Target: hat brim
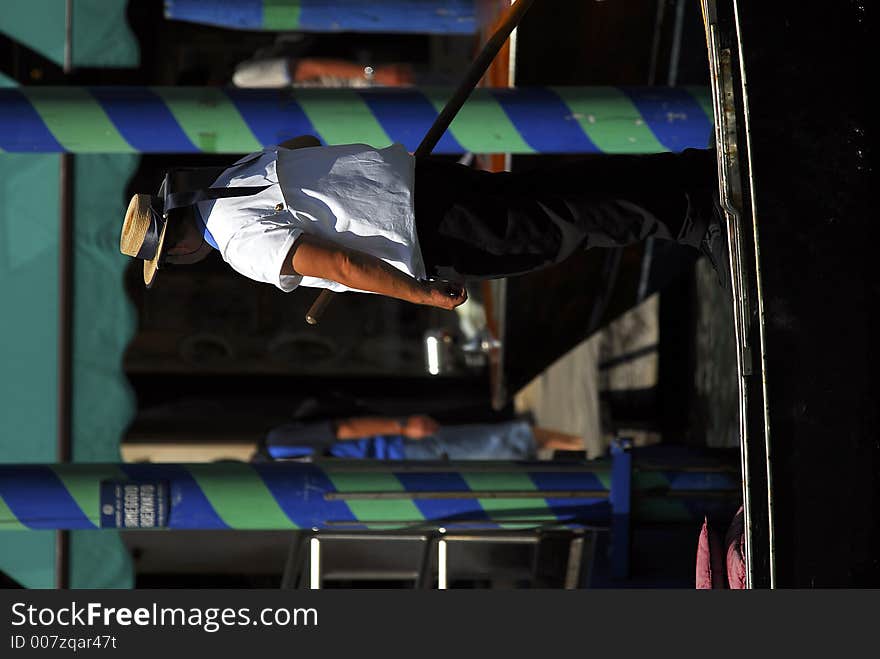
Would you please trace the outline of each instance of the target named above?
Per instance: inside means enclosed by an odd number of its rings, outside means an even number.
[[[164,250],[164,240],[168,225],[167,220],[163,225],[159,235],[158,244],[155,256],[149,260],[144,260],[143,272],[144,282],[148,289],[153,285],[159,266],[160,261]]]

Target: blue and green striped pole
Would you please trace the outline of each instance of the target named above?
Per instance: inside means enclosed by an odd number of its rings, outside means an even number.
[[[379,148],[398,141],[413,151],[450,96],[451,89],[313,89],[265,90],[188,87],[25,87],[0,89],[0,151],[17,152],[121,153],[142,152],[183,153],[247,153],[301,134],[314,134],[325,144],[366,143]],[[706,88],[543,87],[475,90],[433,152],[438,153],[650,153],[707,147],[711,134],[712,109]]]
[[[353,32],[419,33],[434,34],[474,34],[478,27],[475,0],[165,0],[165,17],[171,19],[234,29],[279,31],[334,32],[344,31]]]
[[[0,529],[89,529],[112,528],[228,529],[329,529],[408,528],[425,525],[458,528],[518,528],[607,524],[611,518],[615,483],[610,459],[560,465],[544,462],[426,462],[326,461],[309,464],[293,462],[272,463],[0,465]],[[630,480],[634,520],[675,521],[700,519],[707,509],[739,495],[738,474],[708,466],[682,471],[670,466],[646,470],[634,467]],[[661,504],[641,505],[657,499]]]

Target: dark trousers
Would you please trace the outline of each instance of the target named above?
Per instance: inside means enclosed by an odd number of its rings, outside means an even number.
[[[712,193],[718,187],[714,152],[692,149],[676,154],[594,156],[556,167],[513,173],[490,173],[431,158],[417,158],[415,169],[415,219],[421,249],[428,275],[454,280],[486,279],[524,273],[559,263],[579,249],[622,246],[653,237],[698,247],[705,233],[712,211]]]

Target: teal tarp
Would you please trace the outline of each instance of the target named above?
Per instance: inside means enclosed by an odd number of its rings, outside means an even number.
[[[136,40],[128,25],[126,18],[127,0],[73,0],[72,35],[72,49],[73,65],[83,67],[137,67],[139,62],[139,52]],[[0,12],[0,31],[17,40],[59,65],[63,64],[65,37],[65,2],[61,0],[3,0]]]
[[[57,185],[47,190],[45,184],[59,179],[58,156],[0,154],[0,299],[5,310],[0,328],[0,361],[4,366],[4,375],[0,380],[0,398],[3,402],[0,417],[0,460],[7,462],[55,461],[56,412],[58,207]],[[0,568],[26,587],[45,588],[54,586],[54,537],[53,533],[11,531],[0,534]]]
[[[6,370],[0,382],[0,462],[54,462],[56,429],[57,338],[58,184],[58,156],[1,154],[0,159],[0,299],[6,311],[0,330],[0,361]],[[120,365],[123,352],[134,331],[136,320],[122,288],[122,273],[128,261],[118,253],[118,225],[124,212],[123,187],[137,165],[137,155],[88,155],[75,159],[75,240],[73,397],[73,455],[76,462],[120,462],[118,443],[133,412],[134,402]],[[132,582],[131,564],[117,532],[84,531],[71,534],[71,586],[95,588],[130,587]],[[50,532],[11,531],[0,534],[0,568],[27,587],[54,587],[54,535]]]
[[[59,156],[0,154],[0,304],[0,362],[5,366],[0,385],[0,462],[55,462],[57,387]],[[124,188],[137,164],[137,155],[92,155],[75,157],[74,226],[74,253],[73,460],[120,462],[118,443],[135,407],[121,368],[122,355],[136,324],[123,290],[122,273],[128,261],[118,253],[118,227],[125,208]],[[74,0],[73,58],[75,66],[137,67],[139,56],[137,45],[125,21],[126,0]],[[116,532],[82,531],[71,535],[71,585],[76,588],[127,588],[133,585],[133,568],[120,538]],[[3,0],[0,12],[0,30],[61,65],[63,59],[65,3],[60,0]],[[0,569],[29,588],[54,588],[54,532],[0,531]],[[0,87],[16,83],[0,73]]]
[[[0,363],[4,364],[5,378],[0,379],[0,400],[5,401],[0,416],[0,462],[54,460],[54,447],[50,440],[40,441],[39,436],[50,438],[55,434],[54,408],[36,416],[34,410],[43,408],[42,401],[55,399],[54,382],[55,344],[54,339],[55,307],[48,301],[57,299],[57,286],[54,279],[58,266],[51,256],[57,253],[57,239],[50,239],[36,227],[22,232],[27,223],[13,220],[16,199],[26,199],[14,192],[20,182],[27,184],[58,177],[58,156],[0,156],[0,301],[9,306],[0,325]],[[0,533],[0,568],[28,587],[50,587],[54,585],[53,563],[54,537],[47,533],[17,532]],[[29,337],[41,327],[45,327],[44,337],[45,347],[38,364],[32,365],[16,348],[21,337]],[[21,291],[33,288],[29,284],[23,288],[18,283],[29,281],[32,276],[39,276],[39,285],[47,288],[42,302],[13,315],[8,310],[21,308]],[[15,86],[14,81],[0,73],[0,87]],[[25,253],[33,254],[30,268],[21,269],[15,266],[27,261]],[[47,202],[55,206],[57,219],[57,196]],[[33,329],[23,319],[23,315],[35,323]],[[34,194],[37,190],[24,189],[24,194]],[[47,254],[41,258],[35,256],[41,251]],[[21,172],[29,170],[29,175],[21,176]],[[50,218],[51,208],[44,214]]]
[[[124,188],[137,166],[138,155],[78,155],[75,160],[75,250],[73,358],[73,458],[75,462],[121,462],[119,442],[137,407],[122,368],[123,354],[136,329],[135,314],[123,290],[123,272],[130,260],[119,253],[119,225],[125,211]],[[117,532],[79,531],[71,535],[71,588],[128,588],[134,584],[130,558]]]

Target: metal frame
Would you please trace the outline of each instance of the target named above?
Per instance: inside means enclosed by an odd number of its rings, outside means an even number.
[[[448,533],[445,527],[435,526],[420,533],[389,531],[381,531],[353,533],[315,530],[296,533],[292,541],[280,584],[281,589],[321,589],[325,575],[322,564],[321,549],[323,543],[349,541],[378,543],[387,542],[423,542],[416,569],[332,573],[336,577],[412,580],[415,589],[430,589],[434,582],[431,567],[436,555],[437,561],[436,582],[438,590],[446,590],[449,586],[449,550],[451,545],[470,543],[495,544],[521,544],[534,546],[531,568],[531,581],[535,584],[538,574],[541,541],[545,536],[541,528],[524,531],[497,531],[485,532],[475,531]],[[564,580],[564,589],[572,589],[588,586],[591,580],[598,533],[605,529],[587,527],[571,531]]]
[[[764,330],[764,304],[761,281],[760,253],[751,152],[747,87],[737,0],[730,0],[731,16],[719,17],[718,0],[701,0],[707,42],[715,124],[715,136],[719,173],[719,194],[727,225],[738,379],[740,440],[747,577],[747,587],[776,586],[775,552],[769,411],[767,398],[766,349]],[[748,258],[748,248],[751,240],[754,262]],[[744,194],[744,180],[749,194]],[[755,347],[755,334],[760,342]],[[759,563],[767,568],[759,571]],[[756,310],[749,298],[754,298]]]

